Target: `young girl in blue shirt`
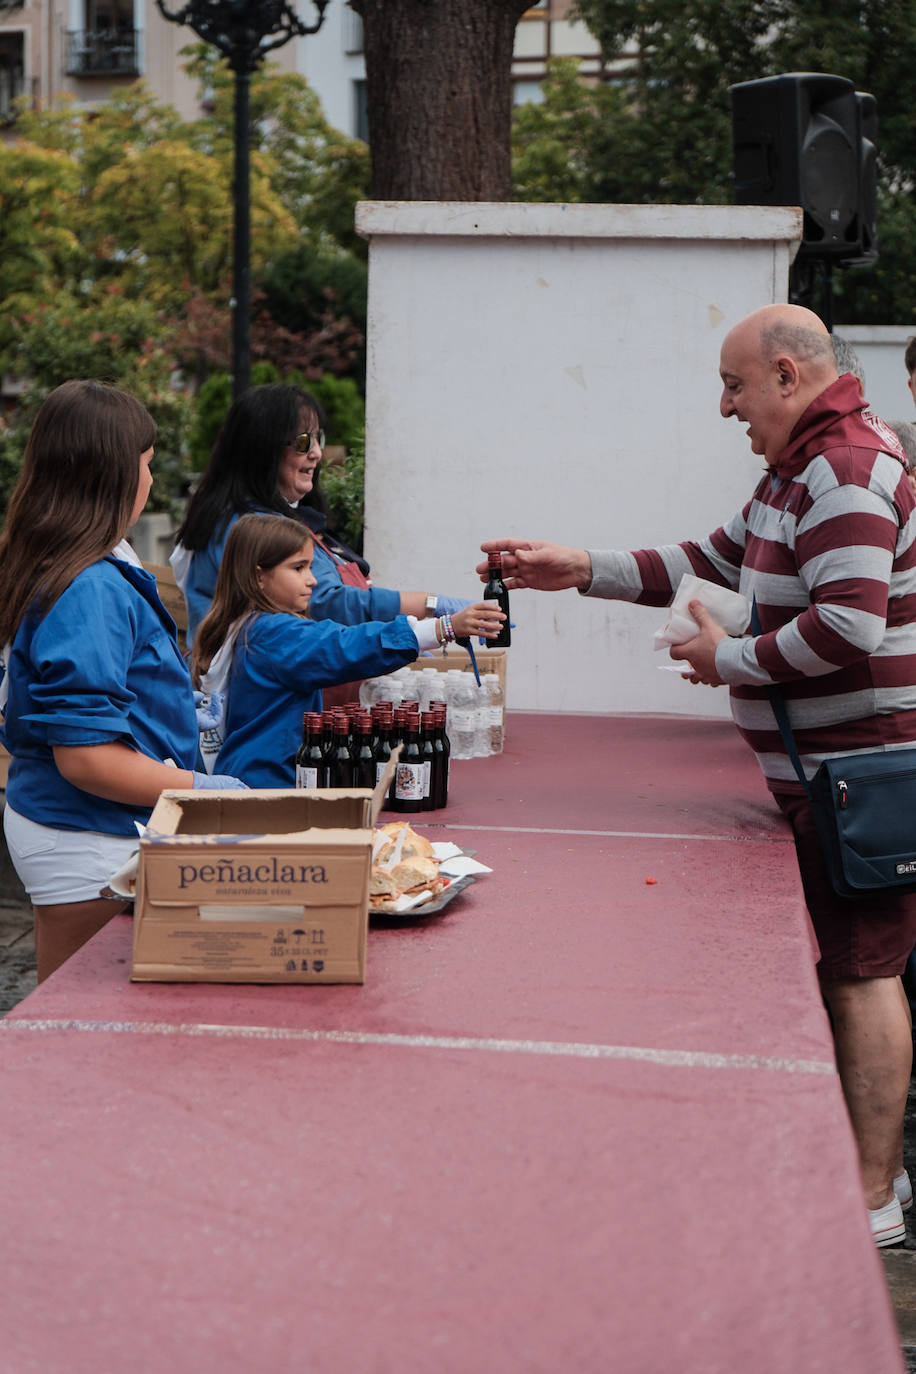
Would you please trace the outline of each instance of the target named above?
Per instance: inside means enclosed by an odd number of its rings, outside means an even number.
[[[189,673],[177,645],[175,625],[158,598],[155,579],[143,569],[124,537],[142,512],[152,486],[154,421],[137,399],[99,381],[65,382],[47,397],[34,421],[0,540],[0,642],[5,670],[0,688],[3,743],[11,754],[3,824],[12,861],[33,903],[39,981],[48,976],[126,904],[100,895],[108,880],[137,847],[137,822],[144,823],[163,788],[240,785],[197,771],[199,733]]]
[[[424,621],[401,613],[389,621],[350,625],[308,619],[309,603],[316,580],[312,570],[313,544],[301,524],[282,516],[247,514],[238,519],[227,539],[211,609],[201,625],[190,655],[194,685],[226,693],[223,740],[214,766],[254,787],[289,787],[295,785],[295,756],[301,740],[303,712],[321,710],[321,689],[345,681],[387,673],[414,660],[420,652],[471,634],[495,638],[505,617],[494,601],[472,604],[455,613]]]

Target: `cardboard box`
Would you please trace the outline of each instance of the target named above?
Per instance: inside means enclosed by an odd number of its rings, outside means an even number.
[[[131,978],[136,981],[255,983],[364,983],[365,977],[369,880],[374,829],[393,771],[392,763],[374,791],[270,789],[231,792],[175,790],[163,791],[140,845]]]
[[[472,673],[470,656],[467,650],[457,645],[447,645],[445,651],[437,650],[430,655],[418,658],[408,666],[415,670],[431,667],[443,672],[453,668]],[[475,656],[481,678],[486,673],[496,673],[500,681],[505,702],[507,691],[507,650],[484,648],[475,644]]]

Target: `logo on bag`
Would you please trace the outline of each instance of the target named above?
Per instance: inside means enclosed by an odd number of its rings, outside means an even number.
[[[916,874],[916,859],[904,862],[895,864],[895,872],[897,876],[903,876]]]

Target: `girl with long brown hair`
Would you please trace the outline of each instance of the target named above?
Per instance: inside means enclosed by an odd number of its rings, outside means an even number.
[[[33,904],[39,980],[45,978],[125,905],[100,895],[109,877],[137,847],[137,822],[144,823],[163,788],[240,784],[198,773],[198,727],[188,669],[177,646],[175,625],[158,598],[155,579],[145,571],[125,538],[150,496],[155,425],[145,408],[130,395],[96,380],[67,381],[48,396],[34,421],[0,538],[0,633],[5,671],[0,689],[4,744],[11,754],[3,823],[11,858]]]

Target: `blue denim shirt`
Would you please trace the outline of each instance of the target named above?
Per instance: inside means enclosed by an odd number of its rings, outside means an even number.
[[[85,746],[119,741],[160,762],[171,758],[179,768],[193,769],[197,764],[199,737],[189,672],[178,648],[174,623],[159,600],[154,577],[144,570],[109,556],[83,570],[44,616],[26,615],[13,641],[8,670],[8,694],[2,736],[11,758],[6,795],[11,808],[26,818],[55,828],[98,831],[113,835],[136,835],[135,821],[146,822],[151,810],[103,799],[73,786],[58,772],[52,753],[54,746]]]
[[[229,680],[223,745],[216,759],[215,771],[239,778],[251,787],[291,787],[295,785],[295,756],[301,742],[304,711],[321,710],[321,687],[390,672],[416,659],[418,640],[406,616],[400,615],[390,622],[343,626],[330,621],[315,622],[292,615],[259,613],[242,627],[237,638]]]

